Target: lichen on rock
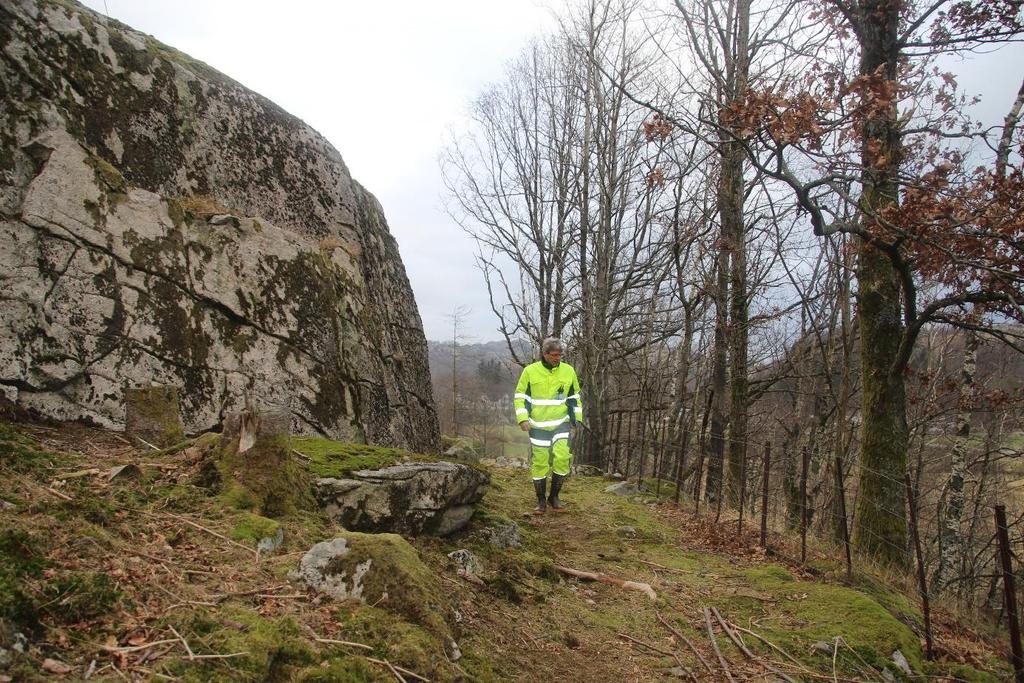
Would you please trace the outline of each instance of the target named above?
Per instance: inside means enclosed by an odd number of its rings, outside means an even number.
[[[192,434],[214,428],[249,395],[289,413],[292,432],[436,453],[438,434],[422,326],[396,245],[376,200],[352,178],[338,152],[320,135],[272,103],[198,61],[73,2],[0,0],[0,76],[6,99],[0,117],[0,285],[8,296],[0,313],[0,390],[7,399],[55,419],[84,419],[111,428],[124,427],[124,387],[155,383],[179,387],[185,431]]]
[[[346,531],[342,536],[316,544],[303,556],[296,570],[289,574],[291,579],[313,590],[338,600],[354,600],[383,608],[425,628],[438,637],[447,648],[453,643],[449,626],[440,615],[449,613],[446,598],[435,575],[420,560],[416,550],[398,534],[366,534]]]

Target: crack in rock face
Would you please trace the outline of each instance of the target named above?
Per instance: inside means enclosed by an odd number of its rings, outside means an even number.
[[[110,428],[124,428],[124,389],[154,384],[178,386],[185,430],[192,433],[216,427],[246,400],[290,415],[292,432],[436,453],[439,439],[422,326],[396,245],[377,201],[352,178],[339,154],[318,133],[263,98],[212,69],[144,35],[82,7],[53,0],[0,1],[5,30],[0,69],[6,104],[0,111],[0,313],[0,395],[52,419],[83,419]]]

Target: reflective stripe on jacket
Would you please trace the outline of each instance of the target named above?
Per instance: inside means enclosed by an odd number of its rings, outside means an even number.
[[[515,419],[518,424],[528,419],[531,428],[553,430],[565,423],[583,423],[583,412],[578,379],[572,366],[564,362],[550,369],[544,366],[542,360],[525,366],[517,384],[514,397]]]

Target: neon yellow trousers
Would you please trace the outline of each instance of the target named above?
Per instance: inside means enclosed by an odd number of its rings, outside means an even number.
[[[566,476],[570,473],[572,457],[569,447],[569,428],[567,424],[555,430],[530,429],[531,455],[531,479],[538,480],[546,478],[550,470],[559,475]]]

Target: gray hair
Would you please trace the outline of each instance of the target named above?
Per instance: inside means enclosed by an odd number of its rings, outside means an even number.
[[[545,354],[553,350],[562,350],[562,345],[560,339],[557,337],[548,337],[543,340],[541,348],[542,354]]]

